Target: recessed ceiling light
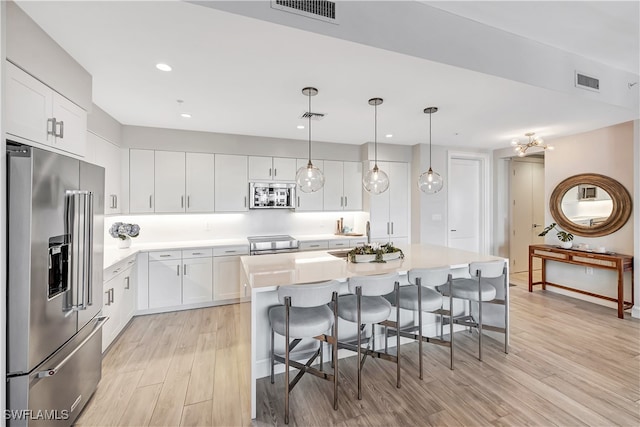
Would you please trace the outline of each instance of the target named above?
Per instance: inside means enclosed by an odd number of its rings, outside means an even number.
[[[385,137],[387,138],[391,138],[394,136],[391,134],[386,134]]]
[[[184,118],[190,118],[192,117],[191,114],[187,113],[181,113],[180,116]]]
[[[155,65],[157,69],[163,71],[168,72],[172,70],[172,67],[167,64],[163,63],[159,63]]]
[[[297,128],[298,129],[303,129],[306,127],[302,125],[298,125]]]

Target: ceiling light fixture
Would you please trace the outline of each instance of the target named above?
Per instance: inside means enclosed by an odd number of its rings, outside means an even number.
[[[528,137],[528,143],[522,143],[516,138],[511,141],[511,145],[514,147],[514,151],[518,154],[519,157],[524,157],[527,150],[532,147],[537,147],[541,148],[545,150],[553,150],[553,146],[544,143],[543,139],[539,137],[532,137],[536,134],[533,132],[529,132],[524,135]]]
[[[428,171],[421,174],[418,181],[418,186],[421,191],[427,194],[434,194],[440,191],[443,187],[443,180],[440,175],[432,170],[432,140],[431,136],[432,132],[431,119],[432,114],[438,111],[438,107],[426,107],[423,112],[429,115],[429,167]]]
[[[308,97],[309,108],[308,111],[308,130],[309,134],[308,151],[308,164],[297,170],[296,177],[296,182],[299,189],[305,193],[310,193],[318,191],[324,186],[325,178],[321,170],[316,167],[312,164],[311,157],[311,97],[318,94],[318,89],[311,87],[306,87],[301,90],[303,94]]]
[[[386,134],[385,137],[387,138],[391,138],[394,136],[391,134]]]
[[[306,127],[303,125],[299,125],[298,124],[297,129],[303,129]]]
[[[374,159],[374,167],[366,172],[362,180],[364,189],[370,194],[377,195],[385,192],[389,186],[389,179],[387,174],[383,171],[379,169],[377,162],[377,106],[383,103],[383,98],[373,98],[368,101],[369,105],[374,106]]]
[[[163,63],[158,63],[157,65],[156,63],[156,68],[161,71],[167,72],[172,71],[172,67],[167,64]]]
[[[192,117],[190,113],[181,113],[180,116],[184,118],[190,118]]]

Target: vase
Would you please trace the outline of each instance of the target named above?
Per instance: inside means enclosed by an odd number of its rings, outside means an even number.
[[[572,242],[570,241],[560,241],[560,246],[565,249],[570,249],[572,246]]]
[[[129,248],[130,247],[132,242],[130,237],[126,236],[125,239],[118,239],[118,248],[123,249]]]

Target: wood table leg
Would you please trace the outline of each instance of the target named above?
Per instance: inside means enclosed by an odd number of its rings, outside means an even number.
[[[530,247],[529,254],[529,260],[528,281],[529,279],[528,286],[528,291],[532,293],[533,288],[533,284],[532,286],[533,280],[533,254],[531,249]]]
[[[541,273],[542,289],[545,290],[546,290],[546,259],[543,258],[541,261]]]
[[[618,317],[622,319],[624,318],[624,279],[623,266],[618,263],[618,269],[617,267],[618,275]]]

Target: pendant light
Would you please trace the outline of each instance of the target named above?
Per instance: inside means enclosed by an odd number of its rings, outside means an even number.
[[[308,118],[309,144],[308,149],[308,164],[297,170],[296,177],[296,182],[299,189],[305,193],[311,193],[319,190],[324,186],[325,178],[321,170],[316,167],[312,164],[311,157],[311,97],[318,94],[318,89],[311,87],[306,87],[302,89],[302,93],[307,96],[309,101]]]
[[[389,188],[389,180],[388,176],[384,171],[380,170],[377,164],[377,106],[383,104],[383,99],[379,98],[373,98],[368,101],[369,105],[374,106],[374,154],[374,167],[365,174],[363,178],[363,186],[366,191],[371,194],[376,195],[383,193]]]
[[[424,113],[429,115],[429,167],[428,171],[421,174],[418,181],[418,185],[421,191],[427,194],[434,194],[440,191],[443,187],[443,180],[439,174],[433,171],[431,166],[432,156],[431,125],[431,116],[438,111],[438,107],[429,107],[424,109]]]

